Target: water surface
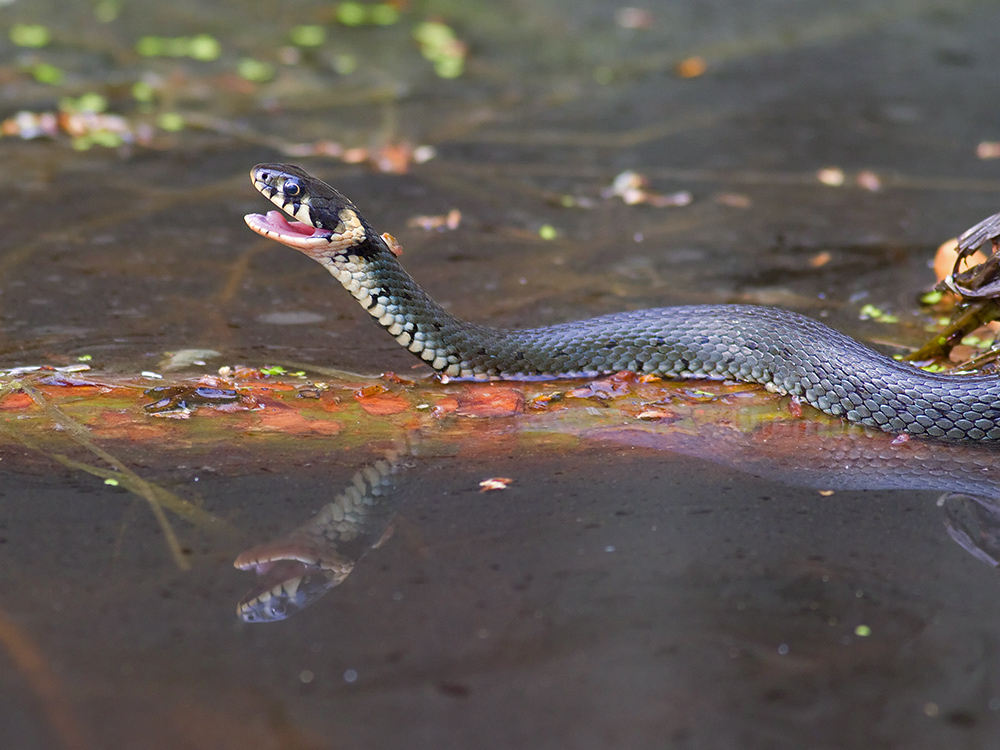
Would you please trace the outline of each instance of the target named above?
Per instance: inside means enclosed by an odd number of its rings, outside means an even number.
[[[137,475],[193,504],[186,520],[167,512],[187,567],[179,567],[147,502],[77,465],[107,466],[37,412],[5,410],[0,556],[5,570],[0,618],[2,745],[27,748],[430,747],[922,748],[995,746],[1000,699],[993,508],[941,493],[991,494],[993,454],[937,448],[929,455],[851,430],[835,448],[787,414],[791,440],[744,417],[737,399],[698,417],[696,400],[675,405],[689,421],[654,426],[595,405],[570,423],[528,415],[487,419],[413,417],[422,429],[363,415],[334,435],[207,437],[226,414],[171,423],[143,414],[136,401],[122,408],[120,433],[91,428],[94,441]],[[0,220],[0,366],[91,364],[93,377],[145,387],[216,372],[223,365],[329,366],[360,373],[417,375],[412,358],[379,330],[315,263],[249,233],[241,215],[268,208],[246,177],[255,162],[295,160],[344,190],[376,226],[401,240],[407,269],[455,314],[499,325],[534,325],[662,304],[752,302],[792,307],[880,345],[912,344],[926,333],[914,296],[930,282],[927,260],[937,244],[998,209],[997,162],[976,157],[977,143],[996,139],[995,10],[988,2],[655,3],[638,29],[607,2],[531,4],[415,4],[388,26],[338,24],[330,5],[230,2],[170,4],[12,3],[0,9],[4,24],[45,24],[53,40],[40,49],[0,45],[2,113],[54,111],[61,98],[96,91],[133,124],[179,112],[183,130],[158,129],[148,145],[74,149],[70,137],[0,140],[4,210]],[[391,538],[362,557],[345,581],[297,615],[273,624],[245,624],[235,613],[254,576],[231,567],[237,555],[301,525],[400,438],[415,452],[391,497]],[[442,20],[467,47],[462,76],[442,79],[412,39],[417,23]],[[435,157],[398,175],[317,153],[324,140],[384,155],[387,146],[433,146]],[[138,55],[140,37],[212,35],[222,50],[213,60]],[[626,205],[606,191],[624,169],[645,173],[657,194],[691,193],[687,206]],[[300,24],[325,28],[323,45],[295,50],[290,34]],[[426,231],[410,221],[460,210],[457,229]],[[869,476],[868,459],[902,454],[904,470]],[[203,349],[199,363],[170,373],[168,351]],[[865,303],[898,315],[893,327],[858,318]],[[239,74],[247,57],[274,67],[259,83]],[[705,75],[684,79],[675,64],[700,54]],[[64,71],[61,84],[36,81],[40,62]],[[155,89],[150,111],[131,94],[138,80]],[[511,477],[509,488],[481,494],[480,481]],[[822,168],[842,170],[843,185],[823,184]]]

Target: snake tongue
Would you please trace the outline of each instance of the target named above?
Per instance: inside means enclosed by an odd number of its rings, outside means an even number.
[[[299,221],[289,221],[281,211],[271,210],[266,215],[256,214],[247,214],[244,218],[250,229],[259,234],[300,250],[327,244],[331,231],[315,227]]]
[[[299,221],[290,221],[281,211],[271,210],[265,215],[251,214],[246,217],[249,223],[250,216],[254,218],[259,227],[283,234],[292,234],[302,236],[312,236],[323,231]]]

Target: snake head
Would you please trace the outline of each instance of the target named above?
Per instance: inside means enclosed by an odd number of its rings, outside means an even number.
[[[286,619],[305,607],[317,601],[346,577],[347,573],[326,570],[293,561],[278,561],[267,566],[267,573],[261,573],[261,581],[241,599],[237,607],[237,615],[247,623],[271,622]]]
[[[251,179],[256,189],[278,207],[281,211],[268,211],[267,215],[249,214],[245,216],[246,223],[254,232],[298,250],[320,261],[350,254],[364,256],[383,249],[384,241],[374,232],[349,199],[331,186],[313,177],[297,166],[285,164],[260,164],[251,169]],[[286,212],[295,221],[290,221],[282,212]]]
[[[239,569],[256,572],[258,576],[257,584],[240,600],[236,611],[245,622],[267,622],[285,619],[321,598],[327,592],[341,583],[353,570],[354,562],[326,548],[318,550],[300,542],[284,543],[280,541],[255,547],[242,553],[233,564]]]

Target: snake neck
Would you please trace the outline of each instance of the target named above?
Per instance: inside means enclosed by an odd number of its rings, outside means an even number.
[[[759,351],[756,344],[734,347],[722,344],[727,339],[740,340],[749,318],[758,315],[756,307],[732,306],[662,308],[619,313],[573,322],[528,329],[499,329],[477,325],[455,317],[430,298],[403,268],[381,238],[369,232],[369,238],[349,250],[316,257],[374,319],[401,345],[447,377],[462,379],[543,379],[583,377],[626,371],[672,377],[733,378],[754,380],[780,392],[790,392],[781,365],[781,350],[789,342],[775,341],[772,352]],[[740,362],[767,362],[752,367],[742,374]]]
[[[453,316],[425,293],[399,263],[380,238],[374,238],[359,246],[357,253],[346,253],[318,259],[321,263],[377,322],[402,346],[438,371],[453,377],[472,376],[462,365],[466,355],[459,345],[477,335],[488,337],[495,329],[478,326]]]

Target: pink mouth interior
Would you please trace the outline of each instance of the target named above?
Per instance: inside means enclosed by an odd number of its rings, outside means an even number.
[[[309,561],[317,559],[315,551],[300,543],[279,541],[264,544],[245,551],[234,560],[234,566],[242,570],[252,571],[260,575],[265,575],[271,572],[276,566],[289,569],[298,566],[306,569],[319,570],[321,566]]]
[[[271,210],[265,215],[255,214],[257,227],[282,235],[289,235],[300,237],[324,236],[330,234],[325,231],[298,221],[289,221],[284,214],[276,210]]]
[[[265,587],[269,588],[276,584],[288,579],[302,576],[310,572],[322,570],[317,566],[310,565],[294,559],[279,559],[242,566],[242,570],[251,570],[265,581]]]

